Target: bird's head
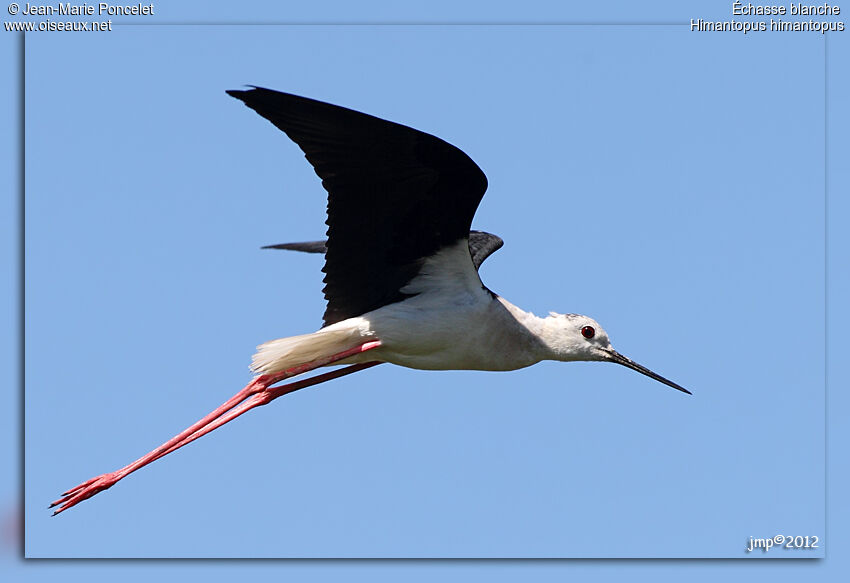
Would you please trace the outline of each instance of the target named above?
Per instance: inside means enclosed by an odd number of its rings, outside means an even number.
[[[551,313],[545,320],[547,329],[545,335],[546,341],[553,353],[553,360],[570,361],[599,361],[616,363],[627,367],[680,391],[691,394],[688,390],[624,356],[615,350],[611,345],[607,332],[593,319],[584,315]]]

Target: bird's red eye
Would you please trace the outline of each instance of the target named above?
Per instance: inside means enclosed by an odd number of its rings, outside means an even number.
[[[585,326],[581,328],[581,335],[587,339],[591,339],[595,336],[595,331],[593,327],[589,326]]]

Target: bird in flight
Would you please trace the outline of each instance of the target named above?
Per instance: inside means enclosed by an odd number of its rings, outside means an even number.
[[[213,412],[135,462],[117,471],[95,477],[68,491],[49,507],[58,506],[55,515],[114,485],[130,473],[187,444],[249,410],[285,394],[385,362],[416,369],[439,370],[457,369],[499,371],[520,369],[544,360],[610,362],[623,365],[684,393],[688,390],[615,351],[605,331],[592,317],[555,313],[543,318],[523,310],[484,286],[477,271],[483,261],[504,244],[500,237],[471,229],[472,219],[487,187],[487,178],[471,158],[455,146],[427,133],[339,106],[263,88],[226,91],[280,129],[301,148],[328,193],[327,240],[273,245],[269,247],[324,254],[324,293],[327,304],[322,326],[317,332],[273,340],[259,346],[250,366],[256,375],[248,385]],[[331,364],[348,366],[281,385],[281,381]]]

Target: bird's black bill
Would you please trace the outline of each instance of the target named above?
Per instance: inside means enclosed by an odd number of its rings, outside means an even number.
[[[679,385],[657,374],[645,367],[624,356],[613,349],[605,350],[609,361],[617,363],[627,367],[647,376],[666,385],[690,395],[691,392]]]

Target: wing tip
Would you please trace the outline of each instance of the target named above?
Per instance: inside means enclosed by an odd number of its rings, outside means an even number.
[[[298,251],[308,253],[313,253],[324,254],[327,250],[327,241],[309,241],[307,242],[297,242],[268,245],[261,247],[261,249],[274,249]]]
[[[240,100],[245,101],[244,96],[250,95],[259,92],[274,92],[274,91],[260,86],[249,84],[243,85],[248,89],[233,89],[225,90],[225,93],[230,96]]]

